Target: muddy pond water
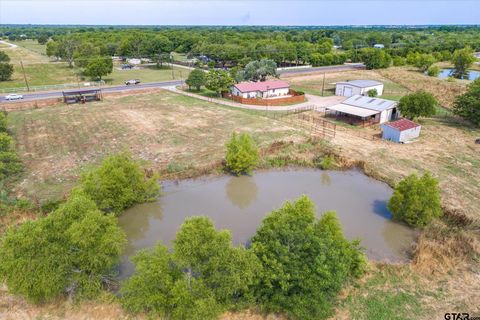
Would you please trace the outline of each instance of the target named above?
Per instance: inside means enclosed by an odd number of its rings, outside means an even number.
[[[171,181],[162,182],[162,194],[156,202],[141,204],[129,209],[120,216],[119,221],[121,226],[127,234],[128,244],[119,268],[119,278],[125,278],[133,274],[134,268],[129,259],[138,250],[151,247],[160,241],[167,245],[171,244],[179,227],[187,217],[198,215],[208,215],[214,222],[217,229],[230,229],[235,244],[247,244],[266,214],[280,207],[286,200],[294,200],[304,194],[309,196],[315,203],[318,217],[325,211],[333,210],[337,212],[347,238],[352,239],[359,238],[370,259],[398,262],[407,260],[407,253],[415,238],[414,230],[404,225],[391,220],[391,215],[387,208],[387,202],[393,190],[387,185],[366,176],[358,171],[325,171],[310,169],[288,169],[255,172],[253,176],[232,177],[234,176],[206,177],[175,182]]]

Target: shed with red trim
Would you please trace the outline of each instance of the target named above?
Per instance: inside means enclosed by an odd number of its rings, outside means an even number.
[[[405,143],[419,137],[421,129],[420,125],[410,120],[406,119],[401,119],[391,122],[382,124],[382,138],[391,141],[401,143]]]

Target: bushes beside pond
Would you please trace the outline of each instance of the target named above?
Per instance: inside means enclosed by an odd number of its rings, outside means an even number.
[[[111,156],[104,159],[100,166],[84,172],[79,179],[79,187],[74,191],[84,193],[91,199],[95,201],[99,209],[107,213],[111,212],[118,214],[127,208],[135,204],[154,200],[158,194],[160,189],[156,174],[146,178],[144,171],[139,163],[132,159],[131,155],[125,153]]]
[[[438,187],[438,181],[426,172],[421,178],[413,174],[398,183],[391,198],[388,203],[388,208],[392,213],[394,219],[406,222],[408,224],[415,227],[421,227],[426,225],[433,219],[441,216],[442,212],[441,207],[440,191]]]
[[[103,214],[96,206],[94,202],[86,197],[79,195],[75,195],[48,216],[37,220],[28,221],[17,227],[11,228],[5,234],[0,245],[0,279],[6,282],[10,292],[21,295],[33,302],[40,302],[49,301],[63,294],[68,294],[73,296],[90,298],[98,294],[110,276],[111,270],[117,263],[126,242],[125,234],[118,225],[115,217]]]
[[[140,164],[127,154],[121,154],[106,158],[99,167],[86,171],[81,177],[79,186],[75,188],[65,203],[59,205],[56,203],[50,206],[52,210],[47,216],[24,223],[17,227],[11,227],[2,238],[0,244],[0,281],[5,281],[10,292],[20,295],[35,303],[53,300],[60,295],[69,295],[77,299],[95,297],[106,286],[114,280],[113,267],[117,265],[126,243],[126,236],[118,224],[115,214],[134,204],[152,199],[158,194],[159,188],[155,176],[147,178]]]
[[[358,243],[346,240],[334,212],[326,213],[320,220],[316,220],[313,203],[306,196],[293,203],[287,202],[281,209],[273,211],[263,221],[252,240],[251,247],[233,246],[230,231],[217,231],[208,217],[194,217],[186,220],[178,232],[171,251],[159,244],[154,249],[141,251],[133,259],[136,266],[136,273],[122,285],[122,302],[125,308],[133,313],[146,312],[150,315],[174,319],[215,319],[223,311],[257,305],[266,311],[286,313],[290,318],[307,319],[323,319],[332,314],[335,301],[340,290],[347,282],[362,274],[365,267],[365,257]]]
[[[231,139],[227,142],[226,147],[226,165],[227,169],[236,175],[246,174],[250,174],[257,165],[259,161],[259,155],[258,148],[256,144],[251,135],[245,133],[239,134],[233,133]]]

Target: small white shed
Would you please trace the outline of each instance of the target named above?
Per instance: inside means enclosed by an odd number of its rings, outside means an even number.
[[[407,119],[401,119],[399,120],[382,124],[382,138],[387,140],[400,143],[404,143],[412,140],[419,137],[421,128],[422,127],[414,122]]]
[[[349,97],[355,95],[367,95],[368,91],[374,89],[377,91],[377,95],[382,95],[384,86],[383,83],[377,81],[371,80],[351,80],[353,81],[341,82],[336,83],[336,87],[335,94],[339,96],[345,96]]]

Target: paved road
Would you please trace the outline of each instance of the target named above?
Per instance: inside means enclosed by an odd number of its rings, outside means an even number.
[[[172,81],[160,82],[155,82],[128,86],[124,85],[114,86],[101,87],[103,93],[120,92],[139,89],[146,88],[162,88],[166,87],[177,86],[183,84],[183,80],[176,80]],[[16,101],[26,101],[47,99],[54,98],[59,98],[63,96],[63,92],[92,89],[99,88],[97,87],[83,87],[83,88],[63,90],[41,92],[37,92],[27,93],[23,94],[24,99]],[[0,103],[9,103],[9,101],[5,100],[4,96],[0,96]]]
[[[293,69],[281,70],[277,71],[280,75],[285,74],[285,75],[290,74],[302,74],[306,73],[325,72],[337,71],[348,70],[353,70],[364,69],[365,67],[363,63],[357,63],[353,64],[344,65],[328,66],[319,67],[305,68]]]
[[[129,86],[123,85],[102,87],[102,92],[106,93],[113,92],[119,92],[144,88],[163,88],[181,85],[184,82],[181,80],[174,80],[172,81],[147,83]],[[291,69],[278,71],[280,75],[284,74],[286,75],[295,74],[301,74],[319,72],[323,72],[347,70],[355,70],[364,68],[363,64],[356,64],[333,66],[317,67],[301,69]],[[74,91],[84,89],[88,89],[88,87],[84,88],[38,92],[27,93],[23,94],[24,99],[18,101],[28,101],[55,98],[59,98],[63,96],[62,91]],[[10,103],[5,100],[4,96],[0,96],[0,103]]]

